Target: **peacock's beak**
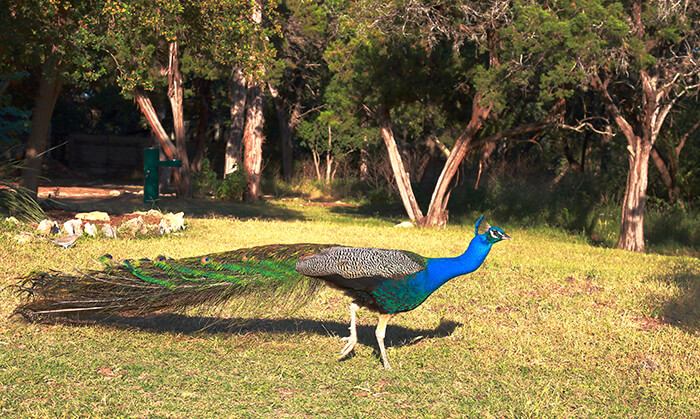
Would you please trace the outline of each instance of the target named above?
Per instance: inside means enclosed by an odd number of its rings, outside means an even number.
[[[511,240],[512,242],[512,238],[509,235],[508,236],[505,232],[502,237],[502,238],[506,240]]]

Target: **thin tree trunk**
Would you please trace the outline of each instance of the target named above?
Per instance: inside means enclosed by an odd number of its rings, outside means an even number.
[[[601,149],[600,166],[600,170],[602,174],[607,174],[609,165],[611,160],[611,152],[610,150],[612,142],[613,135],[612,134],[612,127],[608,124],[606,124],[604,131],[606,133],[601,135],[600,147]]]
[[[191,164],[191,172],[199,172],[201,169],[201,161],[206,156],[206,152],[209,144],[209,137],[207,134],[207,130],[209,126],[209,106],[208,102],[209,88],[210,81],[203,79],[198,79],[196,83],[199,97],[198,106],[199,116],[196,133],[196,141],[195,152]]]
[[[177,193],[179,197],[192,197],[191,173],[186,144],[186,136],[184,122],[184,95],[183,80],[179,65],[179,46],[178,41],[172,41],[169,47],[169,62],[168,73],[169,83],[168,96],[171,104],[173,119],[173,125],[178,158],[182,161],[182,165],[178,170],[181,180],[177,186]]]
[[[262,109],[263,105],[263,96],[261,86],[255,85],[248,90],[249,96],[247,100],[248,104],[243,139],[244,156],[243,167],[247,176],[247,191],[245,199],[251,202],[257,202],[261,193],[260,186],[260,180],[262,164],[262,144],[264,140],[263,133],[263,129],[264,121]]]
[[[320,184],[322,177],[320,171],[320,158],[319,154],[316,149],[312,149],[312,155],[314,163],[315,171],[317,176],[317,180]]]
[[[495,143],[491,142],[484,145],[479,161],[479,167],[478,172],[477,179],[475,183],[474,189],[477,190],[479,186],[482,173],[484,168],[488,165],[488,161],[491,155],[495,149]]]
[[[330,185],[331,177],[332,167],[334,159],[331,152],[332,148],[332,137],[331,128],[329,124],[328,129],[328,148],[326,152],[326,179],[325,183]]]
[[[675,173],[673,173],[672,164],[667,163],[656,148],[654,146],[651,151],[651,158],[660,173],[662,181],[666,187],[670,202],[674,203],[677,201],[680,190],[675,184]]]
[[[21,185],[30,191],[35,200],[37,197],[39,180],[43,155],[46,149],[52,114],[62,85],[62,80],[58,73],[58,67],[59,61],[58,57],[52,54],[43,64],[41,77],[34,108],[28,140],[26,145],[24,162],[21,173]]]
[[[481,94],[476,94],[473,100],[473,105],[471,118],[469,123],[458,139],[452,149],[437,183],[432,196],[428,212],[423,224],[427,226],[432,226],[445,225],[447,218],[446,209],[450,194],[450,185],[462,161],[470,148],[470,143],[483,124],[490,112],[492,107],[490,103],[483,105],[480,103],[483,97]]]
[[[409,174],[405,169],[393,134],[391,119],[389,112],[385,107],[380,105],[377,114],[380,127],[381,135],[386,145],[390,161],[399,192],[404,206],[411,221],[416,224],[422,224],[423,220],[423,215],[417,203],[412,187]]]
[[[292,128],[289,122],[288,122],[283,102],[276,87],[271,84],[273,83],[268,82],[268,88],[274,103],[277,115],[280,134],[280,145],[282,161],[282,171],[283,179],[288,182],[291,180],[292,174],[292,170],[293,152],[291,136]]]
[[[368,167],[368,150],[367,152],[368,144],[368,140],[366,135],[364,138],[363,145],[360,151],[360,157],[361,161],[360,168],[360,180],[363,182],[367,180],[369,170]]]
[[[224,176],[226,176],[241,168],[241,156],[243,132],[245,120],[247,89],[247,82],[240,67],[234,67],[229,85],[230,111],[230,128],[229,128],[226,148]]]

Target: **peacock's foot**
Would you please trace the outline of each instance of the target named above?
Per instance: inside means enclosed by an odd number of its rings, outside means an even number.
[[[357,342],[357,337],[355,334],[351,334],[350,336],[340,339],[347,342],[345,346],[342,350],[339,359],[342,359],[346,357],[354,348]]]

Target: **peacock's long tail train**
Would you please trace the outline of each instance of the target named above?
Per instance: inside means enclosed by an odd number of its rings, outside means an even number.
[[[333,246],[313,244],[296,244],[292,245],[269,245],[182,259],[169,259],[161,256],[155,259],[126,260],[121,264],[114,264],[109,254],[101,258],[105,265],[103,269],[71,274],[55,271],[30,273],[17,285],[21,293],[25,294],[26,302],[15,309],[15,313],[32,320],[44,317],[79,312],[89,312],[99,314],[141,314],[164,310],[173,311],[204,304],[210,305],[224,303],[235,297],[240,297],[252,304],[260,304],[259,296],[265,296],[265,305],[269,310],[272,300],[277,307],[296,308],[305,302],[322,285],[322,281],[299,274],[295,269],[295,263],[299,258]]]

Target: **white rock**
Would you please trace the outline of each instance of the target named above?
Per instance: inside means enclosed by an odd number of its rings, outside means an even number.
[[[45,219],[40,222],[37,228],[37,232],[42,235],[49,235],[59,233],[60,229],[57,222],[49,219]]]
[[[84,228],[85,233],[90,236],[93,237],[95,237],[97,232],[96,226],[94,224],[87,222],[86,221]]]
[[[88,213],[82,213],[76,214],[76,218],[84,220],[95,221],[101,221],[110,222],[110,217],[106,212],[98,211],[93,211]]]
[[[63,226],[64,229],[68,235],[82,235],[82,220],[78,219],[73,219],[65,222]]]
[[[124,229],[132,234],[138,234],[136,233],[144,234],[148,233],[148,229],[142,217],[140,216],[129,220],[123,223],[120,229]]]
[[[102,231],[104,235],[108,238],[112,238],[113,239],[117,238],[117,230],[109,224],[104,224],[102,227]]]
[[[176,214],[170,213],[165,214],[159,223],[158,230],[160,234],[170,234],[177,231],[184,229],[184,212],[180,212]]]
[[[17,220],[14,216],[10,216],[10,217],[5,218],[5,222],[6,221],[10,223],[14,223],[12,224],[18,225],[20,223],[18,219]]]

